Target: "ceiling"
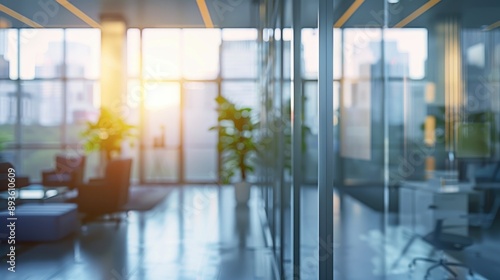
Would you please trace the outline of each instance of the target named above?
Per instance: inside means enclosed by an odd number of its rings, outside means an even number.
[[[129,27],[204,27],[205,25],[196,0],[69,0],[69,2],[95,21],[100,22],[101,15],[118,15],[125,19]],[[488,26],[500,20],[500,0],[431,0],[439,2],[404,27],[427,27],[435,20],[447,15],[457,15],[461,18],[463,26],[470,27]],[[0,0],[0,4],[46,27],[89,27],[89,24],[85,22],[52,0]],[[241,28],[258,26],[258,0],[206,0],[206,4],[212,20],[215,27],[226,27]],[[360,6],[344,24],[343,27],[364,27],[381,26],[383,22],[384,0],[364,0]],[[399,4],[388,4],[389,10],[389,27],[393,26],[413,13],[430,0],[398,0]],[[317,12],[318,0],[302,0],[302,22],[305,27],[315,27],[317,23]],[[337,19],[341,17],[356,0],[334,0],[334,7],[333,16]],[[26,24],[0,11],[0,22],[13,27],[27,27]],[[285,16],[286,27],[291,25],[291,0],[286,0]]]
[[[407,24],[405,27],[428,27],[435,21],[449,15],[458,16],[461,20],[462,27],[480,27],[484,25],[490,25],[500,20],[500,0],[447,0],[435,1],[423,0],[399,0],[398,4],[388,4],[388,26],[392,27],[410,15],[429,2],[438,2],[436,4]],[[383,22],[384,0],[365,0],[359,8],[345,24],[344,27],[361,27],[373,25],[380,26]],[[334,14],[335,18],[339,18],[355,0],[339,0],[339,4]]]
[[[118,15],[125,19],[129,27],[205,27],[200,11],[195,0],[69,0],[69,2],[95,21],[100,22],[101,15]],[[46,27],[88,27],[90,26],[53,0],[0,0],[0,4]],[[214,26],[221,27],[231,27],[240,28],[257,26],[257,6],[253,0],[207,0],[206,4],[211,16]],[[12,27],[27,27],[27,25],[4,13],[0,12],[0,17],[6,18]]]

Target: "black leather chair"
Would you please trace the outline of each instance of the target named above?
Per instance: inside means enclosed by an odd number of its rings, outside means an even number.
[[[85,164],[86,156],[70,157],[61,155],[57,155],[55,159],[56,161],[56,168],[53,170],[42,171],[42,185],[52,187],[66,186],[71,189],[75,189],[77,185],[82,184],[84,176]]]
[[[444,256],[444,251],[461,251],[465,248],[473,244],[473,239],[469,237],[451,233],[447,233],[443,232],[443,219],[441,219],[436,221],[435,229],[430,233],[424,236],[422,239],[438,250],[442,251]],[[461,267],[469,269],[469,273],[472,277],[473,273],[466,265],[460,263],[452,262],[447,261],[444,257],[439,259],[423,258],[414,258],[410,264],[410,268],[414,267],[418,261],[433,263],[433,265],[426,270],[425,280],[430,276],[430,272],[436,268],[442,267],[448,271],[452,275],[456,278],[457,274],[450,267]]]
[[[119,159],[117,160],[112,160],[107,164],[104,178],[90,180],[90,182],[86,184],[82,184],[78,185],[78,196],[76,200],[80,212],[86,215],[84,222],[106,214],[111,214],[123,211],[123,206],[128,202],[130,183],[130,179],[132,160],[130,159]]]
[[[9,180],[8,176],[10,172],[9,171],[10,167],[15,169],[13,165],[11,163],[7,162],[1,162],[0,165],[0,191],[7,191],[8,189]],[[21,188],[29,185],[30,183],[29,178],[24,176],[20,176],[17,172],[19,171],[17,170],[16,169],[15,176],[15,187],[17,188]]]

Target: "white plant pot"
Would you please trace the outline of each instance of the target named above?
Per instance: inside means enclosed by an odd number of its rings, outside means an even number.
[[[239,182],[234,184],[236,202],[240,205],[244,205],[248,203],[250,196],[251,185],[247,182]]]

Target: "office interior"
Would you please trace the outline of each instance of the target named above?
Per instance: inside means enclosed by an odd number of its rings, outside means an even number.
[[[9,271],[8,232],[0,230],[0,279],[436,279],[497,279],[500,272],[500,71],[500,2],[493,0],[249,0],[145,1],[85,0],[0,1],[0,160],[15,170],[18,184],[16,202],[18,221],[16,250],[16,273]],[[131,128],[109,155],[102,146],[89,144],[89,136],[105,141],[112,132],[103,131],[89,135],[88,129],[108,112],[107,124]],[[239,109],[235,122],[244,120],[244,142],[236,146],[236,157],[249,150],[242,163],[229,156],[227,140],[237,128],[225,129],[225,109]],[[57,187],[46,185],[46,170],[56,169],[56,181],[69,174],[73,182]],[[6,222],[9,192],[6,182],[1,188],[0,225]],[[62,172],[57,157],[79,158],[78,173],[66,161]],[[102,187],[84,197],[99,177],[105,176]],[[241,202],[241,180],[246,182],[248,202]],[[105,194],[119,184],[126,192]],[[4,181],[10,171],[1,170]],[[111,210],[109,203],[121,204]]]

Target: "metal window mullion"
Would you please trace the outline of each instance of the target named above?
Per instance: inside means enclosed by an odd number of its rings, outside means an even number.
[[[319,213],[318,228],[318,241],[319,279],[326,280],[333,279],[333,203],[334,151],[333,147],[334,143],[333,130],[333,0],[319,0],[318,26],[319,32],[319,86],[319,117],[318,154],[318,209]]]
[[[184,72],[185,68],[184,61],[185,61],[183,52],[182,51],[180,56],[181,74],[181,78],[178,82],[180,87],[180,97],[179,120],[179,137],[178,164],[179,168],[178,173],[178,177],[177,181],[183,184],[185,177],[185,156],[184,133],[184,120],[183,116],[185,99],[184,101]],[[180,49],[183,50],[185,43],[185,29],[181,29]]]
[[[223,56],[224,42],[225,42],[222,37],[222,29],[221,32],[221,40],[219,50],[219,69],[217,79],[216,81],[217,85],[217,96],[218,98],[222,96],[222,82],[223,60]],[[218,184],[222,183],[221,182],[222,166],[222,154],[218,147],[218,143],[216,148],[217,152],[217,174],[216,176]],[[219,131],[219,125],[218,116],[216,120],[218,129],[217,130],[217,142],[220,138]]]
[[[292,134],[292,201],[291,205],[292,215],[292,271],[294,279],[300,279],[300,239],[300,229],[301,225],[300,216],[301,210],[300,192],[302,181],[302,117],[303,105],[301,75],[302,62],[301,51],[301,37],[302,26],[301,19],[301,0],[293,0],[293,78],[294,84],[293,101]]]
[[[15,162],[20,164],[21,152],[22,135],[21,128],[21,103],[22,99],[21,97],[22,93],[21,80],[21,60],[20,62],[21,54],[21,30],[17,29],[18,36],[17,37],[17,65],[18,63],[17,72],[17,79],[16,86],[17,84],[16,113],[17,113],[16,120],[15,128],[16,148],[17,152],[15,152],[16,157]],[[22,169],[20,167],[21,171],[22,173]]]
[[[389,118],[389,85],[388,80],[389,82],[388,68],[386,65],[386,53],[385,36],[389,20],[388,1],[384,1],[384,21],[381,33],[381,63],[383,79],[382,80],[383,85],[382,98],[383,126],[384,143],[383,158],[384,180],[384,191],[383,193],[384,197],[383,201],[384,205],[384,212],[382,220],[383,223],[382,232],[386,238],[386,232],[389,224]],[[383,254],[382,261],[383,268],[386,269],[386,260],[387,262],[385,251],[387,239],[384,238],[380,245]]]
[[[63,29],[63,38],[62,42],[63,46],[62,50],[63,50],[62,73],[62,99],[63,108],[62,112],[63,116],[62,115],[61,138],[61,147],[64,151],[67,147],[67,110],[67,99],[68,101],[67,92],[67,70],[66,66],[67,60],[67,52],[66,35],[67,29]]]
[[[279,134],[279,140],[280,146],[279,154],[280,152],[278,171],[280,172],[279,177],[279,185],[280,207],[279,211],[280,219],[280,231],[279,266],[279,273],[282,278],[285,278],[284,263],[284,257],[285,253],[284,238],[285,227],[284,218],[284,202],[285,194],[284,190],[285,186],[284,173],[284,162],[285,158],[284,153],[285,146],[284,129],[280,129]],[[283,120],[287,119],[284,115],[285,113],[284,89],[284,37],[283,39],[285,8],[284,10],[285,0],[279,1],[280,20],[279,24],[280,30],[280,71],[279,75],[280,81],[279,91],[280,107],[280,119]],[[287,126],[287,123],[282,123],[283,128]]]
[[[141,184],[145,183],[145,165],[144,167],[145,159],[145,94],[144,90],[145,88],[145,84],[143,72],[143,28],[139,28],[139,72],[140,94],[140,113],[139,122],[140,122],[139,131],[139,181]]]
[[[179,84],[180,82],[180,99],[179,122],[179,147],[178,164],[179,168],[178,181],[179,182],[183,184],[185,183],[185,151],[184,138],[185,140],[184,133],[184,124],[185,124],[183,116],[185,107],[184,92],[185,92],[184,87],[184,80],[180,78]]]

